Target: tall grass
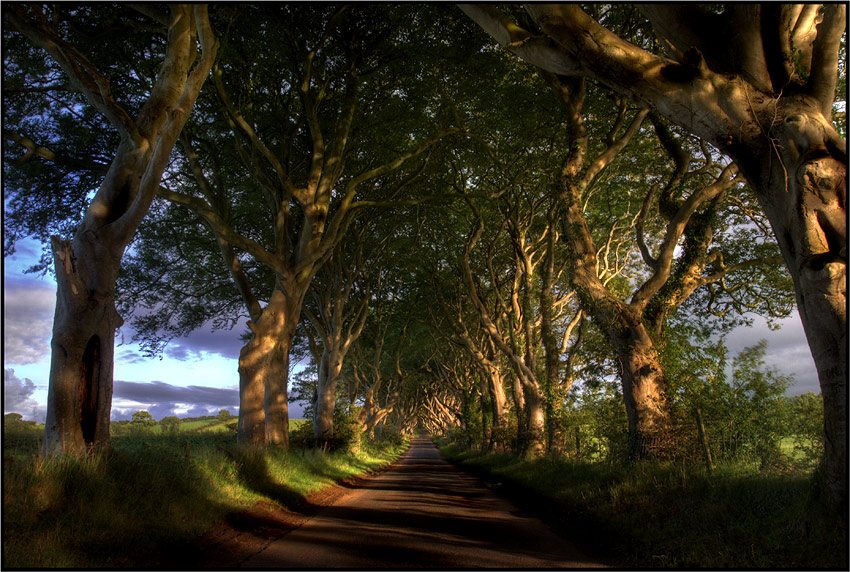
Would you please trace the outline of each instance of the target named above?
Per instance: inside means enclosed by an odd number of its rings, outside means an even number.
[[[810,569],[814,568],[847,569],[848,562],[846,522],[832,516],[834,512],[821,505],[815,490],[817,479],[809,472],[766,473],[735,464],[720,465],[710,474],[701,467],[673,463],[641,462],[629,465],[561,459],[524,459],[508,454],[480,454],[449,445],[441,448],[449,458],[488,481],[495,483],[522,501],[546,512],[552,519],[560,523],[577,542],[593,551],[614,556],[629,567]]]
[[[111,452],[82,459],[59,457],[39,458],[36,434],[16,435],[7,431],[4,440],[3,501],[3,567],[32,568],[150,567],[185,547],[231,512],[247,509],[260,500],[281,507],[291,507],[311,492],[346,477],[373,470],[397,457],[404,447],[363,446],[358,453],[274,450],[249,452],[236,447],[234,435],[222,432],[203,432],[173,435],[146,433],[113,438]]]

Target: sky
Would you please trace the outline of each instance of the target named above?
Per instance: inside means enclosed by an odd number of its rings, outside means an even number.
[[[199,330],[188,337],[171,341],[161,358],[144,358],[137,344],[129,343],[132,334],[124,325],[116,339],[112,420],[129,419],[134,411],[148,410],[156,420],[171,415],[182,417],[217,414],[222,408],[238,414],[238,356],[243,343],[240,338],[244,323],[229,331]],[[56,291],[55,283],[50,276],[41,277],[22,273],[39,255],[40,245],[32,240],[17,244],[17,253],[4,259],[3,317],[4,413],[18,412],[28,419],[43,422],[45,418],[50,357],[50,342]],[[769,342],[765,362],[783,374],[792,374],[797,382],[789,388],[788,395],[810,392],[820,393],[815,367],[798,317],[796,313],[776,331],[769,330],[765,321],[757,318],[753,327],[733,330],[726,339],[730,359],[743,349],[765,339]],[[303,418],[302,405],[290,403],[290,419]],[[122,334],[126,342],[120,345]]]

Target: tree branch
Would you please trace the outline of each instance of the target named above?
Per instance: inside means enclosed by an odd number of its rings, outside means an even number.
[[[282,275],[287,274],[286,269],[282,266],[278,257],[273,253],[266,250],[259,244],[237,233],[223,220],[221,216],[204,201],[196,197],[176,192],[161,186],[156,194],[171,202],[185,206],[207,222],[213,229],[218,234],[231,245],[250,254],[259,262],[267,266]]]
[[[99,72],[90,61],[74,47],[61,38],[48,24],[46,17],[41,9],[32,5],[31,9],[38,10],[33,17],[28,16],[25,6],[17,4],[9,4],[4,11],[4,16],[11,27],[27,37],[32,44],[47,51],[66,73],[72,86],[86,97],[93,106],[105,116],[121,135],[133,141],[138,145],[142,143],[142,136],[133,120],[122,106],[116,102],[111,93],[108,79]]]
[[[808,93],[819,102],[821,112],[827,121],[831,121],[836,86],[838,79],[838,68],[839,46],[845,27],[846,5],[842,3],[826,5],[824,13],[824,19],[817,28],[817,36],[813,44],[811,74],[807,85]]]

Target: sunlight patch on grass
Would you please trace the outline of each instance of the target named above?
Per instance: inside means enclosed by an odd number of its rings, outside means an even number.
[[[10,567],[35,568],[148,567],[173,547],[185,546],[231,512],[250,508],[260,500],[284,507],[294,506],[309,493],[345,477],[376,469],[400,456],[404,447],[363,447],[360,454],[306,450],[302,452],[271,448],[266,453],[237,448],[234,436],[227,432],[197,432],[166,435],[149,432],[112,438],[113,451],[85,459],[61,457],[42,458],[29,452],[32,443],[23,440],[24,451],[4,449],[3,493],[3,540],[4,564]]]

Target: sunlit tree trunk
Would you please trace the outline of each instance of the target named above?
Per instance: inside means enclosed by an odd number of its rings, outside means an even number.
[[[289,296],[285,295],[280,287],[276,288],[258,321],[248,323],[253,335],[240,352],[239,365],[240,387],[240,420],[238,426],[238,442],[244,445],[259,446],[265,444],[289,445],[288,389],[289,369],[289,356],[306,290],[289,282]]]

